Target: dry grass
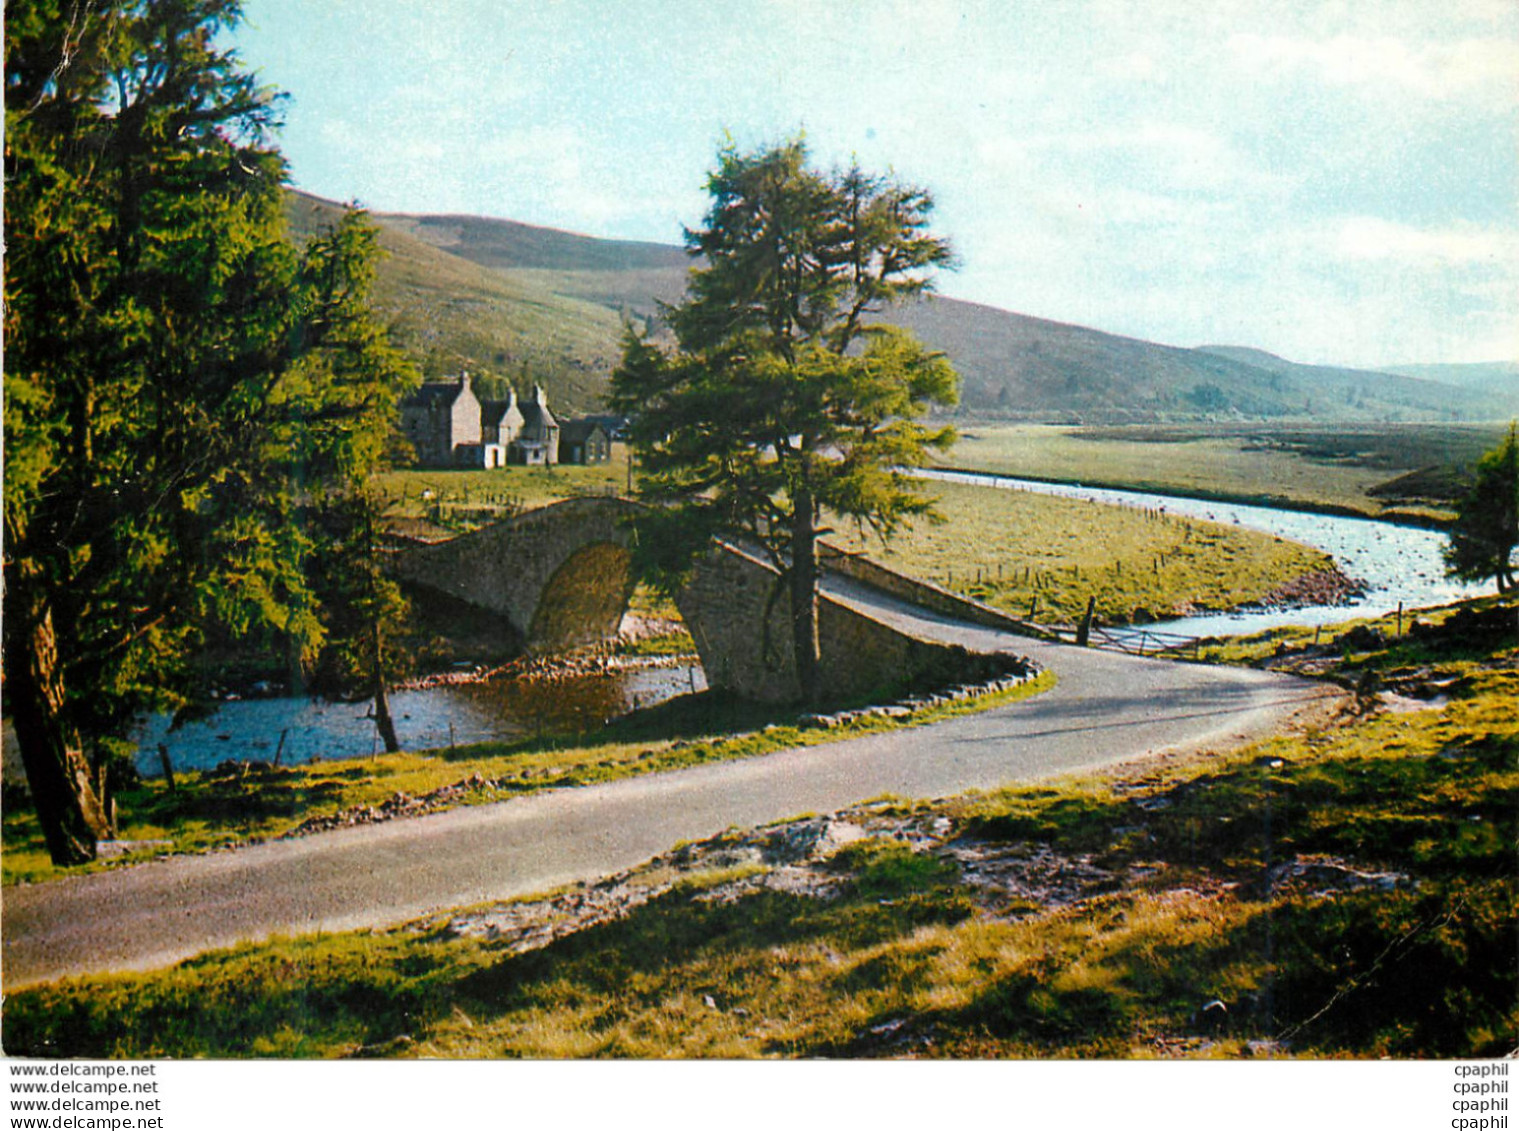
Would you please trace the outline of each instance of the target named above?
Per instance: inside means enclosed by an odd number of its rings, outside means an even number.
[[[1139,609],[1156,618],[1258,601],[1294,577],[1332,565],[1322,552],[1255,531],[1134,508],[1111,506],[1023,491],[938,482],[928,485],[946,521],[939,525],[920,520],[916,527],[897,535],[886,548],[851,531],[839,531],[829,538],[910,575],[940,584],[1021,616],[1044,621],[1069,622],[1082,615],[1089,597],[1096,596],[1098,616],[1109,623],[1129,620]]]
[[[945,462],[953,466],[1000,473],[1271,504],[1338,508],[1375,516],[1398,512],[1448,518],[1459,476],[1499,435],[1494,426],[1428,425],[1340,425],[1316,429],[1310,426],[1214,425],[1088,429],[1033,425],[969,425]],[[1381,491],[1414,472],[1444,483],[1439,498],[1399,490]]]

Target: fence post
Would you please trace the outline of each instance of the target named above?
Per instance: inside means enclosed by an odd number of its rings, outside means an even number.
[[[1089,599],[1086,611],[1077,630],[1075,644],[1085,647],[1089,644],[1091,630],[1093,622],[1095,609],[1095,595],[1091,595]]]
[[[168,748],[165,743],[159,743],[157,748],[161,766],[169,791],[173,792],[177,790],[172,762]]]

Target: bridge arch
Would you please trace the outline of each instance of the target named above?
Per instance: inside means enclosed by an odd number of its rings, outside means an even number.
[[[450,541],[411,547],[397,554],[396,569],[403,578],[504,616],[523,638],[528,651],[543,653],[614,637],[632,594],[631,551],[639,505],[613,496],[569,500],[531,511]],[[774,566],[734,544],[715,543],[675,600],[696,644],[709,684],[758,700],[791,701],[802,696],[790,648],[774,644],[786,638],[787,609],[773,599],[781,580]],[[821,677],[832,696],[861,696],[926,682],[945,682],[976,666],[965,649],[917,636],[840,597],[824,593],[819,610]],[[896,574],[879,565],[834,554],[827,566],[865,587],[977,623],[1016,624],[1001,613]]]
[[[634,585],[629,548],[614,542],[592,542],[571,552],[546,582],[527,633],[528,648],[534,651],[561,651],[615,637],[626,612]]]
[[[630,564],[631,520],[639,508],[629,501],[608,496],[567,500],[539,508],[446,542],[408,547],[397,555],[396,569],[402,578],[504,616],[521,635],[529,652],[560,650],[615,636],[633,589]]]

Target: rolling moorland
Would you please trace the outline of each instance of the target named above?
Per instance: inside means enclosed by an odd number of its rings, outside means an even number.
[[[890,316],[951,357],[963,379],[961,415],[972,418],[1099,424],[1181,421],[1310,420],[1322,423],[1505,420],[1519,413],[1519,371],[1512,365],[1406,367],[1407,375],[1298,364],[1258,350],[1219,345],[1188,349],[1161,345],[943,297],[929,297]],[[381,243],[391,257],[379,268],[378,303],[431,376],[466,368],[486,376],[543,383],[557,403],[581,412],[597,408],[616,357],[623,318],[649,325],[660,303],[681,296],[690,260],[678,246],[599,239],[484,217],[380,214]],[[288,212],[293,233],[300,235],[333,218],[336,205],[292,192]]]

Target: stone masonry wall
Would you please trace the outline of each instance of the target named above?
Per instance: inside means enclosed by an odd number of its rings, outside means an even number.
[[[632,589],[628,569],[629,520],[638,506],[616,498],[571,499],[443,543],[408,548],[397,555],[397,570],[404,578],[506,617],[526,639],[529,651],[554,650],[613,636]],[[790,641],[789,598],[770,563],[730,545],[706,557],[676,602],[698,649],[709,684],[761,701],[783,702],[801,699]],[[820,600],[819,631],[822,674],[829,698],[845,699],[977,677],[981,662],[961,648],[913,637],[825,597]],[[1018,624],[1005,614],[828,547],[827,567],[932,610],[1000,628]]]
[[[630,536],[624,520],[634,512],[633,505],[613,498],[587,498],[570,500],[533,510],[476,532],[434,545],[409,547],[397,555],[397,571],[407,579],[507,617],[528,642],[529,649],[563,645],[576,636],[587,640],[614,633],[630,591],[625,554],[599,554],[594,560],[602,569],[576,568],[587,563],[586,550],[599,545],[626,548]],[[572,605],[593,611],[598,622],[610,618],[612,624],[586,624],[584,633],[570,630],[563,616],[539,618],[538,613],[545,601],[557,607]],[[592,583],[605,588],[604,600],[569,599],[557,589],[566,586],[578,588]],[[552,624],[555,640],[534,640],[532,632]],[[615,616],[606,611],[616,606]]]
[[[853,579],[925,609],[988,627],[1010,630],[1032,635],[1042,635],[1039,631],[1021,620],[983,603],[952,592],[939,586],[909,577],[880,564],[861,554],[851,553],[826,543],[819,543],[819,560],[827,569]]]
[[[790,642],[789,601],[778,573],[768,562],[729,545],[704,559],[676,602],[697,646],[710,685],[763,701],[784,702],[801,699]],[[981,673],[981,660],[960,647],[916,638],[858,613],[824,596],[819,603],[819,632],[822,674],[829,698],[845,699],[874,694],[890,694],[912,687],[951,682]]]

